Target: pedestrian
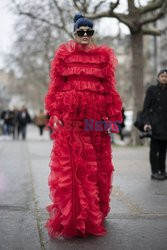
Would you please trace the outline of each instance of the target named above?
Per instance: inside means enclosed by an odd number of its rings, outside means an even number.
[[[18,139],[18,117],[19,109],[16,107],[14,107],[13,114],[13,139]]]
[[[13,112],[10,108],[6,110],[4,110],[2,111],[1,118],[3,121],[3,135],[6,136],[6,139],[10,137],[9,136],[12,134],[13,128]]]
[[[120,127],[119,134],[121,141],[124,141],[124,135],[123,130],[125,126],[125,121],[126,117],[125,114],[125,110],[123,106],[122,111],[122,119],[123,119],[121,124],[120,125],[119,129]]]
[[[28,125],[31,121],[31,119],[27,109],[25,106],[22,106],[21,110],[18,113],[17,122],[18,120],[18,138],[21,132],[22,138],[24,140],[26,139],[27,129],[27,123]]]
[[[46,110],[50,116],[49,122],[48,126],[52,128],[53,147],[51,155],[50,167],[51,171],[49,176],[50,196],[52,204],[47,206],[47,210],[50,214],[50,218],[47,220],[46,225],[50,237],[55,238],[62,236],[65,238],[76,236],[85,237],[90,234],[92,235],[101,236],[105,234],[104,220],[110,210],[109,203],[109,198],[112,185],[111,181],[114,168],[111,158],[110,131],[106,124],[107,122],[114,127],[116,122],[122,122],[122,113],[121,115],[122,103],[120,97],[115,87],[115,68],[117,61],[113,50],[105,46],[96,46],[93,40],[93,22],[81,15],[75,15],[74,20],[74,39],[64,44],[60,45],[51,64],[51,80],[47,94],[45,98]]]
[[[52,141],[52,128],[48,126],[48,122],[49,122],[51,116],[47,113],[46,116],[46,122],[45,127],[46,125],[46,131],[47,129],[49,133],[49,137]]]
[[[35,115],[34,121],[38,128],[39,128],[39,133],[41,137],[43,135],[43,131],[45,127],[46,119],[47,118],[46,115],[42,109],[38,110],[40,111]]]
[[[158,180],[163,180],[167,178],[167,174],[165,170],[166,153],[167,145],[167,69],[163,69],[158,73],[157,80],[157,85],[153,85],[148,88],[144,102],[143,114],[144,120],[144,130],[147,131],[151,130],[152,134],[150,142],[150,155],[151,173],[151,178]]]

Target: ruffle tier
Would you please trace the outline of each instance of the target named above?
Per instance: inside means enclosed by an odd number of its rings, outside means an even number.
[[[83,121],[83,118],[94,118],[95,120],[99,120],[103,113],[104,105],[104,96],[96,93],[80,92],[73,91],[69,92],[65,92],[63,97],[60,98],[61,102],[59,103],[60,107],[64,101],[63,107],[68,108],[68,113],[65,109],[62,115],[64,126],[58,125],[54,130],[52,136],[54,144],[51,154],[49,182],[50,190],[50,197],[53,203],[47,207],[50,217],[46,224],[49,235],[54,238],[62,236],[66,238],[77,236],[83,237],[90,234],[101,236],[105,234],[106,230],[104,226],[104,219],[107,215],[110,209],[109,206],[109,197],[112,185],[111,182],[112,174],[114,169],[111,160],[110,138],[105,132],[93,131],[85,131],[84,129],[78,130],[73,127],[68,130],[66,124],[70,121]],[[59,108],[58,103],[55,103],[56,107]],[[94,104],[96,99],[96,106]]]
[[[77,75],[92,75],[96,76],[100,78],[104,78],[105,73],[106,69],[95,67],[94,68],[89,65],[90,64],[86,65],[84,63],[84,67],[83,67],[82,63],[81,65],[75,66],[74,65],[60,66],[58,70],[58,73],[62,75],[62,76]]]
[[[72,40],[65,44],[62,44],[56,52],[53,60],[51,64],[51,68],[50,75],[51,80],[48,92],[45,98],[45,106],[48,113],[52,116],[57,116],[58,119],[62,119],[61,115],[63,111],[65,101],[62,102],[62,106],[54,104],[57,102],[59,105],[60,98],[64,96],[64,91],[70,91],[74,89],[80,91],[88,91],[92,92],[103,93],[105,97],[106,109],[104,116],[108,118],[111,122],[122,122],[122,115],[121,111],[122,107],[122,103],[119,95],[115,88],[116,81],[115,80],[115,68],[117,64],[117,60],[114,53],[112,49],[104,46],[98,46],[100,47],[93,46],[89,48],[85,51],[82,50],[81,46]],[[72,83],[67,80],[71,77],[77,77]],[[87,78],[90,77],[96,77],[96,81],[89,81]],[[69,95],[70,101],[72,95]],[[82,81],[78,78],[81,77]]]
[[[77,117],[77,120],[82,121],[85,119],[91,120],[92,119],[95,121],[100,121],[105,114],[106,106],[105,99],[104,95],[99,93],[87,91],[76,91],[75,89],[68,91],[66,91],[56,92],[52,101],[51,107],[52,109],[52,114],[54,114],[50,116],[49,123],[48,125],[55,131],[54,126],[54,122],[56,122],[58,117],[65,124],[69,124],[72,120],[74,116],[74,113]]]

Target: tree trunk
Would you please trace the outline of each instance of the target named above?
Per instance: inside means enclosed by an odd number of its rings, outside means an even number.
[[[143,106],[143,37],[142,33],[132,33],[131,36],[131,40],[132,58],[131,77],[132,81],[132,85],[134,105],[133,114],[133,122],[136,118],[136,115],[137,111],[141,110]],[[134,145],[139,145],[141,144],[141,140],[139,138],[139,134],[136,128],[133,126],[132,132],[131,143]]]

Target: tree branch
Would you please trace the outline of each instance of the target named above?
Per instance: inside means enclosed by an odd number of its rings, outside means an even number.
[[[164,16],[164,12],[162,11],[157,12],[159,13],[154,14],[150,17],[145,18],[144,20],[139,23],[142,25],[143,25],[157,21],[159,19]]]
[[[74,7],[80,12],[81,12],[82,14],[83,10],[78,4],[78,0],[73,0]]]
[[[112,12],[112,16],[111,14],[110,17],[114,17],[118,20],[126,25],[130,28],[133,28],[133,24],[129,16],[130,15],[120,13]]]
[[[35,19],[42,22],[46,23],[53,27],[55,27],[59,29],[62,29],[62,26],[58,25],[59,24],[53,23],[51,22],[46,19],[42,18],[38,16],[33,15],[32,13],[26,12],[20,10],[18,13],[20,15],[24,15],[29,17],[33,19]]]
[[[44,18],[38,17],[40,16],[35,16],[35,15],[29,12],[23,11],[21,10],[19,5],[17,4],[15,0],[12,1],[15,6],[16,10],[20,16],[21,15],[22,15],[30,17],[32,19],[38,20],[42,22],[46,23],[53,27],[55,27],[59,29],[63,28],[61,27],[63,26],[59,26],[58,24],[50,22],[50,21]]]
[[[119,5],[120,1],[118,0],[115,2],[117,3],[112,3],[111,1],[110,6],[110,11],[112,11]]]
[[[16,0],[13,0],[13,2],[15,5],[17,11],[19,15],[23,15],[31,18],[32,19],[37,20],[41,22],[45,23],[51,26],[60,30],[62,30],[62,29],[67,33],[69,37],[72,37],[72,35],[68,30],[66,27],[65,22],[63,16],[63,11],[62,9],[58,4],[56,0],[53,0],[54,3],[60,15],[60,17],[62,25],[58,25],[55,21],[54,23],[49,21],[49,20],[46,19],[39,16],[37,16],[32,13],[24,11],[21,10],[19,5],[14,1]]]
[[[84,15],[88,12],[88,9],[90,2],[89,0],[81,0],[83,1],[79,0],[73,0],[73,4],[76,9],[81,13]]]
[[[86,17],[92,19],[99,19],[105,17],[111,17],[115,18],[126,25],[130,28],[133,28],[133,24],[130,20],[129,16],[127,14],[117,13],[111,10],[107,11],[105,11],[98,14],[87,14]]]
[[[102,1],[101,1],[94,7],[93,14],[95,14],[101,6],[101,5],[107,1],[104,0]]]
[[[130,18],[131,17],[127,14],[119,13],[112,11],[119,5],[120,1],[118,0],[116,0],[118,1],[114,3],[110,3],[110,7],[109,10],[101,12],[102,13],[95,13],[95,12],[94,10],[92,14],[86,14],[86,17],[92,19],[99,19],[104,17],[108,17],[112,18],[111,17],[115,18],[126,25],[131,29],[135,28],[134,27],[134,25]],[[103,1],[102,1],[97,5],[101,5]]]
[[[62,29],[71,37],[72,36],[70,32],[68,30],[66,26],[65,20],[63,16],[63,9],[58,5],[58,1],[54,0],[53,1],[53,2],[59,13],[59,14],[61,21],[62,25]]]
[[[161,35],[161,31],[160,30],[151,28],[150,30],[150,28],[146,29],[147,28],[142,28],[142,34],[146,35],[150,35],[159,36]]]
[[[96,14],[86,14],[85,16],[88,18],[93,19],[97,19],[105,17],[112,17],[110,15],[110,11],[106,11]]]
[[[137,0],[139,7],[141,7],[142,6],[140,2],[140,0]]]
[[[156,0],[158,1],[153,1],[149,3],[145,6],[138,8],[138,9],[140,13],[140,14],[144,14],[157,9],[161,8],[161,7],[164,2],[164,0]]]
[[[89,2],[86,1],[88,0],[84,0],[83,3],[83,14],[87,13],[88,11]]]
[[[134,0],[128,0],[128,8],[129,12],[131,12],[136,8],[135,5]]]

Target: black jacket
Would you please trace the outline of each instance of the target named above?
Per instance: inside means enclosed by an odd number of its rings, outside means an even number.
[[[158,81],[158,84],[154,86],[150,86],[147,90],[146,95],[144,102],[143,112],[144,122],[146,124],[150,124],[152,127],[152,137],[158,139],[163,140],[167,140],[167,84],[160,84]]]
[[[3,119],[5,124],[7,125],[11,125],[12,126],[13,125],[14,113],[13,111],[8,110],[4,110],[3,112],[2,110],[1,119]]]
[[[21,126],[25,126],[32,121],[31,120],[29,113],[26,111],[20,111],[17,116],[18,125]]]

